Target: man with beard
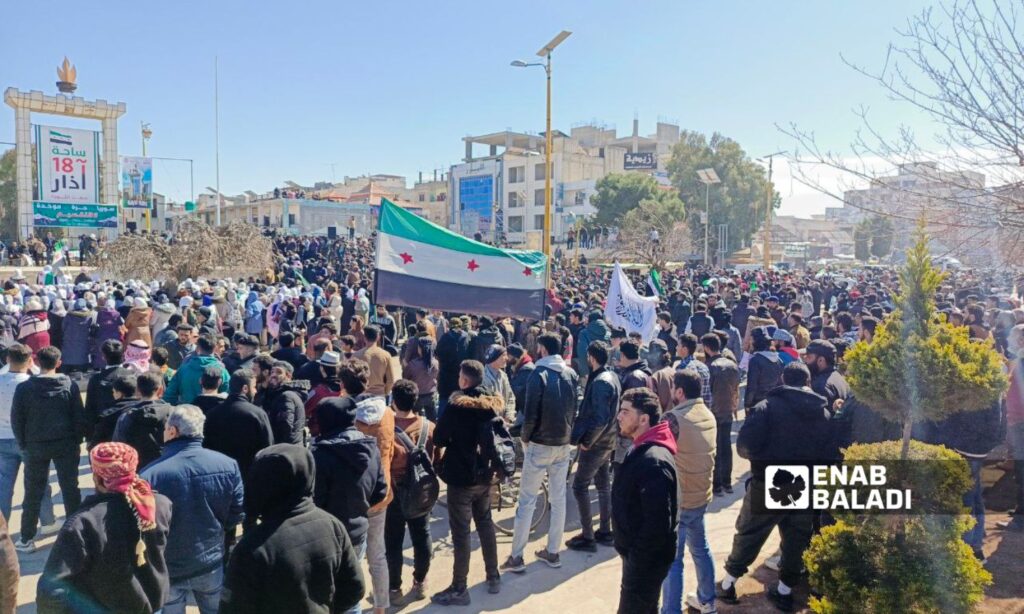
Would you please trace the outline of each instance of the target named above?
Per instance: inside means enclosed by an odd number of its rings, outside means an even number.
[[[815,340],[807,346],[803,359],[811,374],[811,387],[814,392],[826,399],[829,412],[833,414],[838,410],[835,406],[837,400],[846,401],[850,394],[849,388],[843,375],[836,370],[835,366],[837,351],[832,343],[822,340]]]
[[[303,401],[309,390],[309,381],[292,379],[293,371],[290,363],[283,361],[277,361],[272,366],[263,405],[270,421],[275,443],[288,443],[302,445],[304,440],[305,414]]]
[[[275,360],[267,354],[260,354],[254,360],[251,366],[255,379],[255,385],[256,389],[253,401],[254,404],[262,407],[268,386],[270,374]]]

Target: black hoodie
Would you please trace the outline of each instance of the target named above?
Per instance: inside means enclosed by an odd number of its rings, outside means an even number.
[[[763,480],[766,466],[770,464],[827,464],[837,460],[839,455],[834,426],[826,409],[826,400],[809,389],[786,386],[779,386],[770,391],[766,399],[756,405],[747,417],[739,433],[737,441],[737,451],[740,456],[751,460],[752,476]]]
[[[85,434],[85,413],[80,391],[76,383],[64,374],[49,376],[34,376],[16,386],[12,402],[11,415],[11,426],[19,447],[23,449],[34,444],[64,442],[77,446]]]
[[[139,465],[140,470],[160,457],[163,445],[163,436],[166,423],[173,407],[161,399],[149,400],[134,400],[118,418],[113,435],[112,441],[126,443],[137,450],[139,457]]]
[[[501,397],[489,395],[480,387],[461,391],[452,395],[447,407],[438,422],[434,434],[434,445],[444,450],[439,476],[450,487],[465,487],[492,483],[493,471],[489,469],[489,462],[480,452],[480,435],[483,425],[490,422],[501,423],[505,404]]]
[[[288,443],[302,445],[305,426],[305,417],[304,400],[309,391],[310,386],[308,381],[302,380],[291,380],[275,388],[268,388],[263,399],[263,406],[266,411],[270,421],[275,443]]]
[[[356,402],[351,397],[331,397],[322,400],[314,410],[322,434],[313,445],[312,452],[316,467],[314,498],[316,504],[339,519],[345,526],[353,543],[362,544],[368,528],[368,508],[384,500],[387,494],[387,484],[376,439],[365,435],[355,428]]]
[[[301,447],[288,444],[277,444],[260,451],[250,470],[250,484],[246,492],[246,514],[261,520],[260,524],[248,529],[232,553],[226,574],[219,612],[223,614],[278,614],[284,612],[342,612],[358,603],[365,593],[365,584],[359,562],[343,523],[313,504],[314,466],[312,454]]]

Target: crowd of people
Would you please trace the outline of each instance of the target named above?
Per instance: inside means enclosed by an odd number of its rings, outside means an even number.
[[[476,528],[489,594],[501,592],[501,574],[528,572],[527,546],[541,483],[547,479],[551,509],[545,547],[532,555],[540,564],[558,568],[563,554],[613,547],[623,561],[619,613],[717,611],[717,601],[737,603],[736,587],[777,527],[782,547],[766,564],[780,574],[767,596],[783,611],[794,609],[792,590],[804,575],[802,555],[824,518],[754,512],[764,493],[765,466],[774,462],[836,462],[847,444],[898,438],[899,429],[852,396],[842,375],[844,353],[854,343],[871,343],[875,330],[893,308],[899,277],[886,267],[854,271],[744,272],[689,268],[666,272],[655,338],[611,327],[603,316],[610,273],[599,266],[555,271],[543,321],[389,307],[373,301],[373,238],[276,237],[277,267],[246,279],[187,279],[170,288],[154,281],[95,279],[85,271],[71,279],[58,268],[38,284],[18,273],[5,282],[0,304],[0,514],[9,519],[15,482],[24,463],[24,503],[16,542],[0,523],[0,604],[16,603],[17,552],[33,552],[37,536],[60,530],[38,585],[38,611],[182,612],[191,600],[204,612],[358,611],[367,592],[377,613],[427,598],[432,551],[429,517],[439,496],[445,497],[454,559],[452,581],[429,597],[439,605],[467,605],[472,530]],[[962,271],[951,274],[936,301],[941,314],[979,340],[992,339],[1016,375],[1024,352],[1024,319],[1014,279],[1007,274]],[[987,411],[922,426],[914,437],[961,451],[980,485],[980,463],[1007,432],[1017,456],[1024,452],[1024,390],[1014,377],[1005,402]],[[738,489],[745,493],[724,573],[715,567],[704,526],[713,501]],[[497,482],[515,473],[520,483],[510,556],[499,563],[491,507]],[[87,447],[96,492],[82,499],[78,463],[82,441]],[[1019,514],[1005,528],[1024,530],[1024,459],[1015,464]],[[58,527],[48,480],[52,463],[68,519]],[[733,468],[733,430],[743,416],[734,451],[751,462],[750,476],[740,484]],[[683,555],[688,548],[696,566],[697,589],[683,596]],[[581,530],[564,541],[569,489],[578,508]],[[403,543],[408,532],[413,548],[412,584],[405,585]],[[984,521],[963,538],[981,558]],[[982,490],[976,486],[965,502],[983,520]],[[595,520],[589,491],[593,485],[599,495]]]

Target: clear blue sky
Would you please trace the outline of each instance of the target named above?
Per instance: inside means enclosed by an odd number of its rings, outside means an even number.
[[[417,172],[446,167],[463,157],[462,136],[506,129],[541,131],[544,118],[543,71],[510,68],[512,58],[535,59],[534,52],[562,28],[574,31],[554,56],[554,127],[567,131],[573,123],[596,119],[628,132],[636,112],[642,133],[652,132],[659,117],[677,120],[684,129],[721,132],[738,140],[754,156],[794,146],[774,125],[794,121],[813,130],[827,148],[845,149],[859,123],[850,110],[861,103],[885,112],[884,126],[903,122],[927,132],[929,126],[909,109],[891,105],[874,85],[841,63],[840,53],[857,62],[880,67],[895,29],[928,3],[920,0],[840,2],[689,1],[627,2],[621,0],[485,2],[202,1],[150,3],[110,1],[91,11],[87,2],[8,2],[0,44],[0,86],[55,92],[55,67],[66,54],[79,69],[79,95],[126,102],[128,111],[120,123],[120,151],[128,156],[140,154],[139,120],[152,123],[150,155],[195,158],[196,192],[214,184],[213,62],[219,55],[221,182],[224,193],[268,190],[288,179],[307,184],[336,177],[370,172],[403,174],[413,181]],[[188,165],[157,163],[156,190],[177,197],[188,196]],[[13,110],[0,104],[0,141],[13,141]],[[63,118],[48,118],[58,125],[81,125]]]

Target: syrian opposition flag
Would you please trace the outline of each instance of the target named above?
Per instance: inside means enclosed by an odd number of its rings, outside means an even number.
[[[501,249],[469,239],[430,222],[382,198],[379,220],[376,254],[375,303],[464,313],[543,319],[546,282],[546,258],[541,252]]]
[[[654,291],[655,295],[660,296],[658,297],[664,296],[665,292],[661,284],[661,280],[660,275],[656,269],[652,268],[651,267],[647,281],[648,286]]]

